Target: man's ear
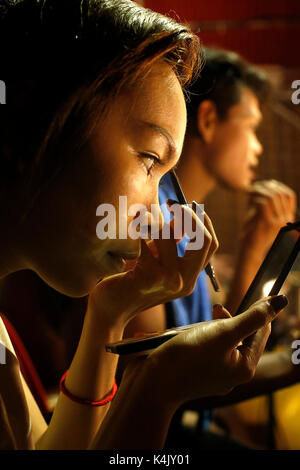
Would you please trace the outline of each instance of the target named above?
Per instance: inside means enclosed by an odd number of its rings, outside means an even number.
[[[213,140],[214,134],[218,119],[217,109],[213,101],[209,100],[204,100],[199,104],[197,114],[197,128],[202,138],[205,143],[209,143]]]

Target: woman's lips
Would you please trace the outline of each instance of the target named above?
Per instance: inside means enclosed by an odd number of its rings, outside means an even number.
[[[136,259],[139,255],[139,253],[137,252],[113,252],[109,251],[108,254],[112,256],[112,257],[121,258],[125,260],[125,261],[128,260]]]
[[[116,269],[120,272],[123,271],[126,263],[125,259],[121,255],[110,252],[108,252],[108,254],[110,258],[111,263],[109,264],[113,264]]]
[[[138,258],[139,254],[135,252],[136,253],[128,253],[108,252],[108,256],[109,255],[112,262],[118,270],[120,272],[124,271],[126,265],[131,266],[134,261]]]

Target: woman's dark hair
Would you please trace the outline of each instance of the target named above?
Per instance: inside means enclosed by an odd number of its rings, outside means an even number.
[[[211,48],[206,48],[203,54],[203,67],[198,78],[190,88],[190,98],[187,105],[188,111],[188,132],[197,135],[197,111],[201,102],[205,100],[210,100],[214,102],[220,119],[225,119],[228,111],[231,107],[240,102],[242,88],[247,87],[255,94],[261,105],[269,98],[271,91],[271,86],[266,73],[261,69],[249,63],[235,52]]]
[[[7,104],[0,107],[0,174],[13,181],[19,176],[38,175],[34,182],[40,184],[67,162],[60,162],[62,153],[74,155],[86,142],[98,118],[112,99],[126,87],[131,86],[148,72],[152,64],[161,59],[167,61],[177,75],[183,90],[200,67],[199,42],[196,36],[186,27],[169,18],[144,8],[129,0],[0,0],[0,42],[4,51],[1,58],[0,77],[6,83]],[[72,152],[61,152],[63,146],[72,144]]]

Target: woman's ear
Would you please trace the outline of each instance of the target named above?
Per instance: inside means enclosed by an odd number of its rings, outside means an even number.
[[[209,100],[204,100],[199,104],[197,114],[197,127],[198,131],[201,136],[203,141],[208,144],[213,140],[214,134],[218,119],[217,109],[213,101]]]

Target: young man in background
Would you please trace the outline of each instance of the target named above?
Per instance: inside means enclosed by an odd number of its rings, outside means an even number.
[[[214,317],[227,316],[235,312],[276,236],[280,228],[288,222],[294,222],[297,202],[294,191],[282,183],[274,180],[255,181],[255,173],[263,148],[256,134],[257,129],[262,119],[262,106],[270,94],[270,84],[265,73],[259,69],[249,64],[238,55],[229,51],[206,49],[203,69],[200,77],[190,90],[190,98],[187,103],[188,113],[188,124],[183,151],[176,172],[188,202],[204,203],[207,196],[218,184],[237,192],[237,198],[240,192],[248,192],[248,211],[246,215],[242,235],[237,234],[234,244],[239,243],[238,255],[234,274],[225,304],[228,311],[217,305],[213,310]],[[126,336],[131,337],[137,332],[151,332],[212,319],[212,310],[207,277],[204,271],[199,276],[194,292],[185,298],[177,299],[166,305],[157,306],[137,316],[127,327]],[[291,353],[287,349],[279,353],[266,353],[258,368],[257,373],[251,384],[236,389],[226,397],[208,400],[207,404],[215,405],[232,403],[291,384],[298,380],[297,371],[290,362]],[[169,174],[161,180],[160,195],[161,205],[168,199],[177,199]],[[175,441],[170,439],[170,445],[177,446],[184,442],[178,426],[173,427]],[[178,245],[178,252],[183,255],[186,241],[182,240]],[[213,441],[215,446],[220,445]]]

